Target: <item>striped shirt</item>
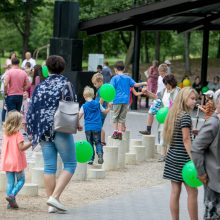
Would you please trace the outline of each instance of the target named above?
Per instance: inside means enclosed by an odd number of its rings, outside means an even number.
[[[174,126],[175,126],[173,134],[173,137],[167,155],[165,163],[165,165],[163,177],[170,180],[177,182],[181,182],[183,181],[182,176],[182,169],[185,163],[189,161],[191,159],[190,158],[186,150],[183,142],[182,129],[183,128],[189,128],[190,130],[190,136],[192,136],[191,128],[192,126],[192,122],[191,118],[189,114],[185,112],[181,112],[177,117],[176,121]]]

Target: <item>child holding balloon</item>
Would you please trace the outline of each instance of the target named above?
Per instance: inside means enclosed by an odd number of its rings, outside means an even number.
[[[130,93],[130,87],[138,87],[146,85],[146,82],[136,83],[131,77],[126,74],[124,74],[125,67],[123,62],[122,61],[118,61],[115,65],[114,70],[116,74],[117,75],[113,76],[110,83],[113,85],[116,91],[116,95],[113,101],[113,115],[112,119],[113,119],[114,132],[112,136],[113,139],[117,139],[122,140],[122,132],[124,128],[124,124],[126,120],[126,116],[128,109]]]
[[[95,100],[99,102],[100,102],[101,105],[105,108],[107,108],[107,102],[103,101],[104,100],[100,98],[100,88],[103,84],[104,79],[102,74],[101,73],[98,73],[94,74],[92,78],[92,82],[94,86],[97,90],[96,96]],[[101,142],[103,146],[106,145],[105,140],[105,132],[103,128],[104,122],[105,122],[106,114],[102,112],[101,117],[102,124],[101,137]]]
[[[185,164],[192,158],[191,153],[192,122],[190,112],[195,107],[197,94],[195,90],[190,88],[191,87],[187,87],[180,90],[172,106],[169,111],[167,118],[164,125],[164,143],[169,146],[170,146],[167,153],[166,158],[164,172],[163,177],[171,181],[170,209],[173,220],[179,219],[179,202],[182,184],[184,183],[188,196],[188,209],[189,215],[191,220],[198,220],[198,212],[197,197],[198,193],[197,189],[189,186],[183,181],[182,174],[182,169]]]
[[[102,125],[101,116],[101,112],[108,113],[109,109],[104,109],[102,105],[98,102],[95,100],[93,100],[94,96],[94,91],[92,87],[86,86],[83,92],[83,96],[86,101],[82,106],[80,109],[79,114],[79,120],[81,119],[84,114],[84,122],[86,138],[93,148],[93,155],[89,164],[92,165],[95,157],[94,145],[95,143],[96,148],[96,152],[98,156],[98,163],[101,164],[104,162],[103,159],[103,147],[101,143],[101,133]]]

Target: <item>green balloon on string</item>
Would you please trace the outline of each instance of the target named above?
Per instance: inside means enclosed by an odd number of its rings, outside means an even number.
[[[116,93],[115,88],[110,84],[103,84],[100,89],[100,96],[104,101],[109,102],[113,101],[115,97]]]
[[[47,78],[49,76],[49,72],[47,66],[43,66],[42,69],[42,74],[44,78]]]
[[[206,93],[209,89],[207,86],[204,86],[202,89],[202,94]]]
[[[156,118],[159,123],[162,124],[164,123],[168,114],[169,108],[168,107],[164,107],[160,109],[159,110],[156,115]]]
[[[79,141],[75,142],[76,150],[76,158],[77,162],[81,163],[85,163],[91,160],[91,159],[93,155],[93,149],[90,143],[86,141],[82,140],[84,141]]]
[[[188,161],[183,167],[182,172],[182,176],[185,183],[189,186],[194,188],[198,187],[202,185],[202,183],[197,177],[197,171],[193,162],[194,161]]]

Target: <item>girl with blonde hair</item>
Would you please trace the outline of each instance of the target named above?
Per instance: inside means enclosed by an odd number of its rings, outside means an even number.
[[[187,185],[183,182],[182,175],[182,169],[185,163],[192,159],[191,150],[192,122],[190,112],[195,107],[197,94],[192,88],[186,87],[181,90],[178,94],[168,114],[164,127],[164,142],[170,146],[167,153],[163,177],[166,179],[172,180],[171,181],[170,209],[173,220],[179,220],[179,202],[182,184],[184,183],[188,196],[187,203],[188,201],[188,209],[189,215],[191,220],[198,220],[198,210],[197,197],[198,193],[196,188],[192,188]]]
[[[24,143],[24,139],[20,131],[22,124],[22,118],[23,118],[22,114],[16,111],[9,112],[6,120],[3,126],[4,129],[3,142],[1,157],[1,162],[0,166],[1,170],[6,172],[7,182],[7,187],[6,192],[7,194],[6,199],[8,202],[8,208],[18,208],[16,201],[16,196],[23,186],[25,182],[24,170],[27,166],[25,154],[23,151],[27,150],[31,145],[31,143]]]

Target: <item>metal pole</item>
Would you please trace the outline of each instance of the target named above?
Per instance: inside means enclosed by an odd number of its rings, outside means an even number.
[[[140,53],[140,46],[141,34],[141,30],[139,25],[137,25],[135,26],[134,41],[134,51],[133,55],[134,55],[133,59],[132,72],[132,76],[135,81],[138,82],[139,78],[139,69]],[[135,96],[133,96],[133,102],[131,108],[135,110],[137,110],[137,97]]]
[[[203,43],[202,54],[201,71],[201,82],[203,86],[206,85],[207,81],[207,75],[208,61],[208,57],[209,41],[209,30],[205,29],[203,31]]]

